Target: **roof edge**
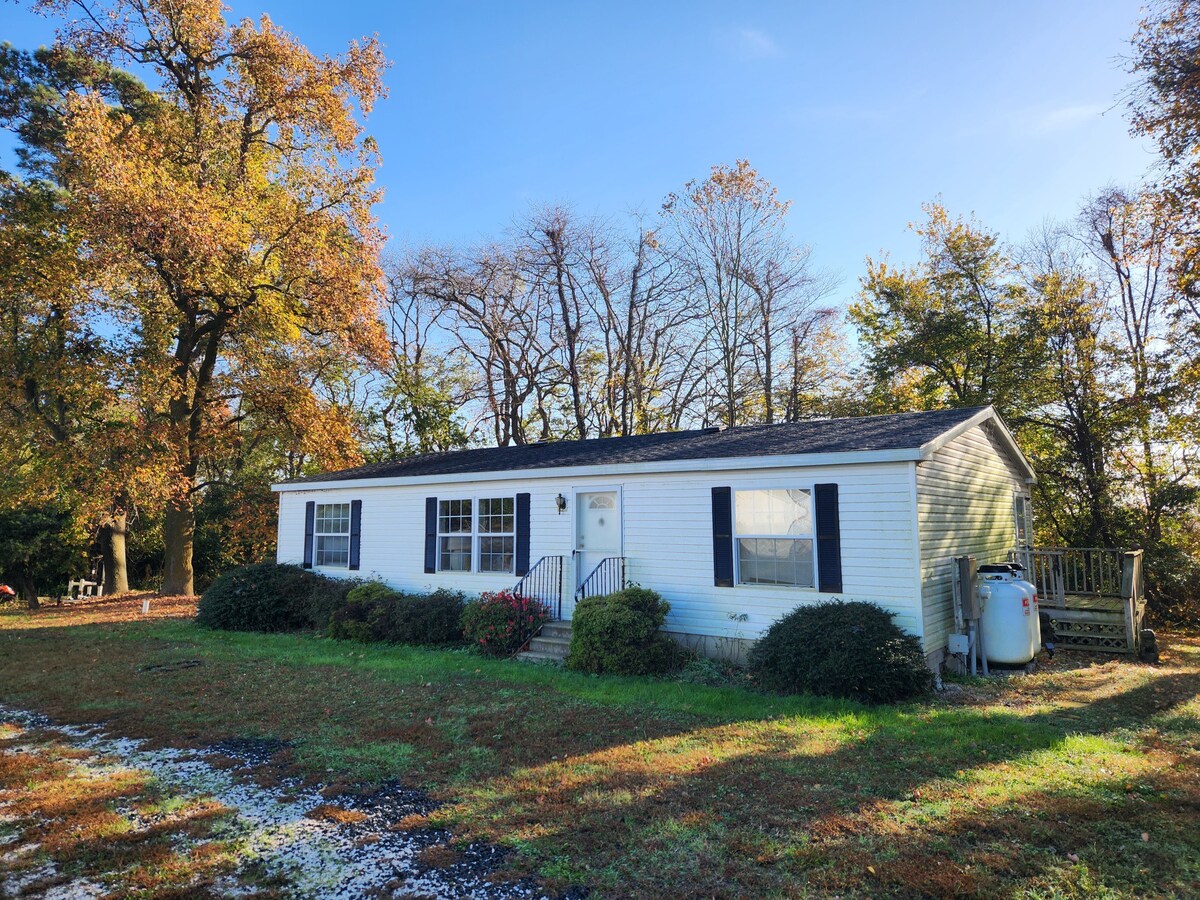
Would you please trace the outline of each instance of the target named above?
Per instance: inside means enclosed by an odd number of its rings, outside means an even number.
[[[429,475],[349,478],[325,481],[281,482],[272,485],[272,492],[281,493],[336,489],[346,487],[389,487],[409,485],[499,481],[525,478],[536,479],[627,474],[649,474],[670,472],[719,471],[738,469],[802,468],[826,465],[845,465],[917,461],[922,459],[922,449],[910,448],[897,450],[863,450],[794,454],[782,454],[719,458],[709,457],[675,460],[578,466],[552,466],[463,473],[444,473]]]

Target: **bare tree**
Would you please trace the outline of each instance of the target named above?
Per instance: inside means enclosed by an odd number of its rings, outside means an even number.
[[[791,242],[784,231],[790,203],[779,200],[777,190],[742,159],[732,167],[716,166],[705,181],[689,181],[681,194],[670,194],[663,208],[673,226],[680,263],[690,275],[691,288],[708,316],[704,343],[715,375],[709,407],[704,412],[705,421],[718,420],[731,427],[751,420],[773,422],[776,416],[776,384],[779,374],[777,339],[808,316],[825,317],[815,304],[829,288],[829,279],[811,269],[809,249]]]

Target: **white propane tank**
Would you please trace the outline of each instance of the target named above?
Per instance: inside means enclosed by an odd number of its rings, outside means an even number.
[[[1031,597],[1032,611],[1030,622],[1031,659],[1036,656],[1041,646],[1039,600],[1036,586],[1025,577],[1025,569],[1020,563],[1010,562],[1009,567],[1013,570],[1016,583],[1026,590],[1027,594]]]
[[[978,572],[981,596],[986,588],[988,595],[984,604],[980,625],[984,636],[983,647],[989,662],[1005,665],[1023,666],[1035,657],[1040,640],[1034,643],[1034,635],[1040,633],[1032,592],[1019,582],[1012,569],[1006,564],[980,566]]]

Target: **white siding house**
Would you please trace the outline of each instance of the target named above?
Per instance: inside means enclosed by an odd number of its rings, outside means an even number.
[[[893,612],[899,625],[921,638],[933,663],[939,659],[952,625],[949,558],[971,553],[988,562],[1015,546],[1014,496],[1026,493],[1033,474],[1004,425],[990,408],[959,410],[462,451],[412,458],[279,484],[278,559],[331,574],[378,578],[401,590],[453,588],[472,594],[511,587],[543,558],[562,558],[562,618],[570,618],[576,589],[603,559],[623,558],[625,580],[658,590],[672,604],[666,630],[706,648],[716,639],[754,639],[780,617],[802,604],[837,598],[873,601]]]

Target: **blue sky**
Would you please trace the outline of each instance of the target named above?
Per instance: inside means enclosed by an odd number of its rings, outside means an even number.
[[[972,212],[1007,237],[1018,240],[1044,219],[1071,217],[1084,196],[1108,183],[1133,184],[1145,175],[1154,161],[1149,145],[1130,136],[1121,92],[1130,81],[1124,60],[1139,11],[1137,2],[783,2],[779,3],[629,2],[340,2],[239,0],[231,5],[234,17],[266,13],[318,52],[336,52],[349,38],[378,32],[394,64],[387,77],[391,93],[367,121],[384,154],[380,179],[388,194],[379,211],[393,240],[406,243],[478,241],[499,232],[531,204],[566,202],[582,212],[618,216],[629,210],[655,211],[666,193],[717,164],[747,158],[794,203],[791,232],[814,247],[814,261],[842,277],[837,300],[853,297],[865,255],[889,250],[896,261],[912,260],[917,246],[905,226],[920,215],[920,203],[940,196],[953,212]],[[7,2],[0,9],[1,37],[26,48],[50,41],[54,24]]]

